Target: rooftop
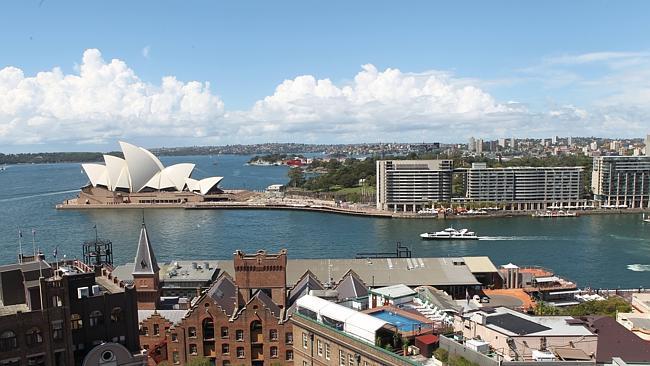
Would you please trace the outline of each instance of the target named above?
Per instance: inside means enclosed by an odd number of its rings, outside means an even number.
[[[138,310],[138,321],[141,322],[153,315],[155,313],[159,314],[162,317],[170,321],[174,325],[179,325],[183,317],[187,314],[188,310]]]
[[[469,285],[480,285],[465,263],[463,258],[447,257],[443,258],[383,258],[361,259],[298,259],[288,260],[287,269],[287,283],[296,283],[308,269],[317,277],[325,282],[340,280],[350,269],[354,269],[355,273],[369,286],[374,287],[402,284],[409,286],[429,285],[434,286]],[[223,270],[230,272],[224,265]]]
[[[402,284],[393,285],[369,290],[371,293],[383,296],[383,297],[395,299],[409,296],[413,296],[417,294],[414,290],[407,286]]]
[[[525,314],[503,307],[497,307],[474,312],[474,314],[482,314],[487,317],[485,326],[500,333],[510,336],[588,336],[595,335],[583,323],[570,316],[532,316]]]
[[[487,256],[479,256],[475,257],[463,257],[464,262],[472,273],[487,273],[498,272],[498,270]]]
[[[189,281],[204,282],[212,281],[220,272],[220,267],[227,263],[229,268],[232,268],[232,261],[198,260],[193,261],[176,261],[163,264],[160,267],[159,278],[161,282],[169,283],[170,282],[185,282]],[[121,280],[128,281],[133,281],[132,271],[133,273],[134,263],[129,263],[115,267],[112,274],[116,276]],[[209,268],[205,269],[205,263],[208,263]],[[195,269],[193,264],[196,264]]]

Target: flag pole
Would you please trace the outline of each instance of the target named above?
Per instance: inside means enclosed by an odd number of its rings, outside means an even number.
[[[22,232],[19,227],[18,230],[19,248],[19,263],[23,264],[23,259],[22,240]]]

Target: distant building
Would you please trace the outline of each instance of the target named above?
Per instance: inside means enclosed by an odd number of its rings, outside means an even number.
[[[545,209],[549,207],[576,207],[583,204],[582,196],[583,190],[582,167],[523,167],[487,168],[486,163],[474,163],[471,168],[467,170],[466,189],[466,199],[471,201],[504,202],[510,205],[511,209],[526,210]]]
[[[470,137],[468,140],[468,151],[473,152],[476,150],[476,141],[474,137]]]
[[[645,154],[646,156],[650,156],[650,134],[647,134],[645,140]]]
[[[592,190],[594,194],[594,200],[600,203],[601,207],[622,208],[646,208],[650,207],[650,156],[601,156],[594,158],[592,176]]]
[[[376,198],[376,205],[378,209],[383,210],[416,212],[434,202],[446,202],[451,200],[453,164],[453,160],[379,160],[376,164],[376,185],[377,189]]]

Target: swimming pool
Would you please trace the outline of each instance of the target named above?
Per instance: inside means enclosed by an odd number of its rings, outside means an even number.
[[[402,315],[396,313],[391,311],[382,310],[377,312],[372,313],[368,314],[380,319],[397,326],[398,330],[406,332],[411,331],[416,331],[419,329],[426,329],[429,325],[418,320],[412,319]]]

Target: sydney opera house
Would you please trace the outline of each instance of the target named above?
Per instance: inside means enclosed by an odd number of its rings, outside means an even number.
[[[80,204],[154,203],[174,203],[197,202],[225,199],[222,190],[217,187],[223,177],[210,177],[198,180],[190,177],[196,165],[188,162],[165,167],[157,157],[146,149],[124,142],[119,142],[124,158],[104,154],[104,164],[88,163],[81,166],[91,182],[81,189],[78,200]]]

